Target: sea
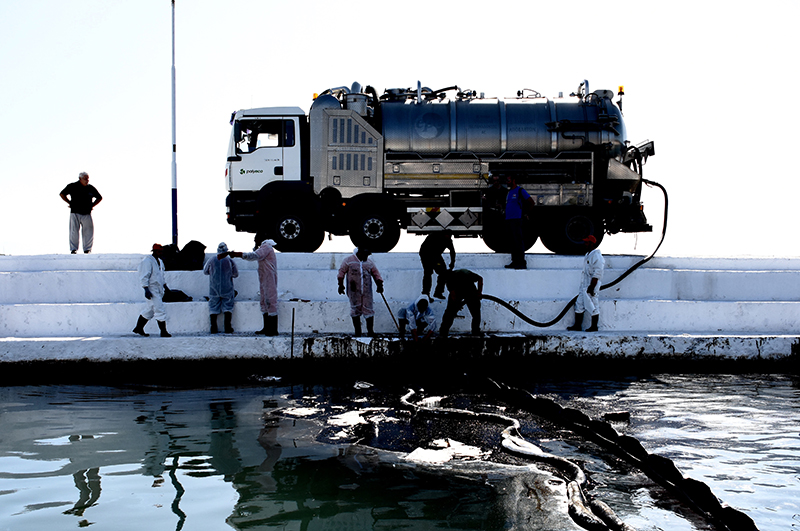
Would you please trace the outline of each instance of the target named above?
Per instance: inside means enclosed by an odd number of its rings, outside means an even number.
[[[368,530],[383,529],[430,530],[579,529],[566,510],[562,478],[547,466],[505,453],[500,442],[503,426],[467,418],[429,415],[408,409],[401,398],[409,393],[427,406],[496,413],[520,419],[520,434],[543,451],[576,462],[587,475],[586,495],[606,503],[623,522],[638,530],[708,530],[716,527],[630,465],[567,430],[541,421],[529,412],[515,410],[482,385],[388,384],[366,379],[325,384],[263,376],[236,386],[192,388],[185,386],[24,385],[0,387],[0,531],[104,530]],[[648,451],[671,459],[685,476],[705,482],[720,501],[747,514],[761,531],[800,529],[800,379],[782,374],[668,374],[617,378],[532,381],[523,389],[599,418],[615,412],[614,430],[637,438]]]

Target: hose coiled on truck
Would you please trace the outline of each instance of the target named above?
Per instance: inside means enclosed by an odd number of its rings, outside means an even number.
[[[661,238],[655,249],[650,255],[636,263],[610,283],[602,285],[599,290],[610,289],[632,274],[637,269],[652,259],[661,247],[666,235],[668,216],[668,195],[664,186],[656,182],[642,179],[642,182],[648,185],[657,187],[662,191],[664,198],[664,208],[662,232]],[[483,294],[482,299],[490,300],[504,307],[513,313],[525,322],[533,326],[542,328],[551,327],[560,321],[572,307],[577,300],[577,296],[572,298],[555,318],[546,322],[540,322],[530,318],[506,301],[492,295],[487,294]]]

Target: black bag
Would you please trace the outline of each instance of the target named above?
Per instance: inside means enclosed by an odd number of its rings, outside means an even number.
[[[179,254],[179,262],[182,270],[202,270],[204,263],[206,246],[198,241],[192,240],[185,245]]]
[[[166,288],[165,292],[163,296],[163,302],[167,303],[178,302],[187,302],[192,301],[192,297],[190,297],[180,290],[174,290]]]
[[[165,245],[162,252],[162,259],[164,263],[166,271],[185,270],[202,270],[204,263],[206,246],[198,241],[192,240],[185,245],[182,249],[178,250],[177,246],[173,244]]]

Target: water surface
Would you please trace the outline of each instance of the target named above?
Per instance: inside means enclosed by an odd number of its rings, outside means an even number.
[[[559,489],[558,479],[500,451],[497,426],[414,419],[396,408],[400,390],[350,382],[339,387],[274,385],[190,390],[88,386],[33,386],[0,388],[0,530],[52,530],[82,528],[121,530],[224,529],[519,529],[529,506],[519,503],[520,486]],[[672,458],[684,475],[706,482],[720,499],[751,516],[762,531],[800,528],[800,391],[796,382],[781,376],[664,376],[656,378],[532,384],[528,389],[598,416],[607,411],[631,411],[631,423],[615,424],[618,431],[637,436],[649,451]],[[544,429],[520,412],[525,435],[546,450],[578,461],[590,476],[592,494],[609,504],[627,523],[640,530],[703,530],[711,527],[638,472],[568,433]],[[475,446],[482,457],[439,464],[408,463],[407,452],[443,439]],[[490,397],[467,390],[449,399],[461,407],[502,410]],[[354,443],[371,440],[375,450]]]

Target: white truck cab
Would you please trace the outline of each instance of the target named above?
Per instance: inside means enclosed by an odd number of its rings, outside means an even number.
[[[269,182],[278,181],[299,181],[301,177],[300,121],[305,119],[305,113],[299,107],[273,107],[237,111],[233,118],[234,125],[228,150],[227,167],[227,187],[229,192],[240,191],[257,190]]]

